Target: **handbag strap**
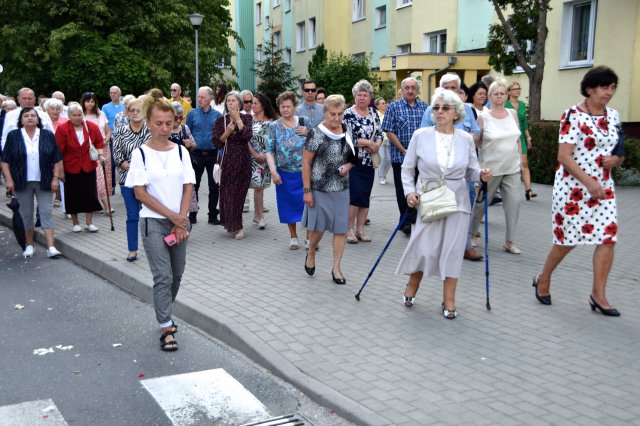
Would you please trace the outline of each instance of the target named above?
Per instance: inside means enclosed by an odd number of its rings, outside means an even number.
[[[227,147],[229,143],[229,138],[228,138],[224,145],[222,157],[218,159],[217,163],[218,163],[221,168],[225,156],[226,156]],[[226,129],[226,115],[224,115],[223,118],[223,122],[224,126],[223,129]]]
[[[436,187],[446,186],[445,181],[446,172],[448,171],[448,167],[454,142],[455,130],[452,136],[451,141],[448,147],[447,152],[447,158],[445,163],[445,167],[441,175],[439,180],[433,180],[433,179],[425,181],[426,180],[421,180],[421,184],[423,193],[428,191],[427,185],[431,182],[437,182],[440,184]]]
[[[90,135],[89,130],[87,125],[86,120],[83,120],[83,124],[85,131],[86,129],[89,144],[91,145],[89,146],[93,146]]]

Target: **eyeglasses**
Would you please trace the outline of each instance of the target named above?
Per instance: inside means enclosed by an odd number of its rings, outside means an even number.
[[[177,115],[174,117],[175,122],[176,121],[181,121],[182,119],[182,117]]]
[[[84,93],[83,93],[82,97],[85,98],[92,97],[96,95],[92,92],[86,92]]]
[[[138,114],[142,111],[139,109],[128,109],[128,112],[132,114]]]
[[[432,107],[433,111],[435,111],[437,112],[441,110],[444,112],[447,112],[455,108],[453,105],[436,105]]]
[[[315,88],[303,88],[305,89],[301,89],[305,92],[310,93],[315,92],[318,90]]]
[[[509,90],[511,91],[519,91],[522,89],[518,87],[519,88],[513,88]]]

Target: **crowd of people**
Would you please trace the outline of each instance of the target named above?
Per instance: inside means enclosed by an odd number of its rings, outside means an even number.
[[[456,318],[455,290],[465,260],[475,261],[484,259],[474,248],[484,206],[474,202],[480,184],[486,181],[488,200],[499,191],[505,213],[506,233],[501,249],[516,256],[523,252],[515,243],[520,203],[535,197],[527,163],[527,151],[534,148],[528,128],[525,104],[520,99],[520,84],[485,78],[467,88],[456,73],[444,74],[429,102],[421,101],[419,82],[411,76],[403,80],[396,100],[376,99],[374,86],[364,79],[353,84],[351,104],[343,96],[331,94],[311,81],[302,83],[302,100],[293,92],[280,93],[274,106],[265,94],[231,90],[224,84],[198,87],[195,109],[177,82],[171,85],[169,98],[156,88],[141,96],[123,95],[116,85],[109,89],[110,102],[99,107],[97,94],[86,91],[78,102],[65,103],[64,94],[56,92],[36,108],[34,91],[25,87],[17,93],[17,103],[2,98],[2,168],[8,192],[17,195],[26,230],[25,258],[34,256],[34,211],[46,237],[48,257],[61,256],[54,244],[52,208],[56,202],[73,223],[72,232],[83,232],[77,215],[84,212],[86,232],[99,232],[92,219],[95,213],[116,214],[109,201],[118,184],[126,209],[127,262],[137,261],[140,236],[154,278],[154,303],[162,334],[161,347],[169,352],[178,349],[171,311],[186,264],[186,245],[201,208],[207,208],[208,224],[221,225],[234,240],[246,238],[243,218],[252,188],[254,209],[253,222],[258,230],[266,229],[264,191],[274,183],[279,223],[288,225],[290,250],[299,250],[298,223],[306,228],[304,271],[314,276],[319,243],[326,231],[333,233],[331,279],[337,284],[347,283],[340,265],[346,244],[370,243],[377,235],[367,231],[374,183],[386,186],[388,170],[392,169],[400,228],[410,238],[395,273],[409,276],[402,302],[411,308],[423,277],[437,277],[443,282],[442,313],[447,320]],[[576,244],[595,244],[593,289],[589,299],[590,306],[605,315],[620,315],[606,300],[605,288],[617,232],[615,195],[610,169],[622,163],[620,155],[611,155],[619,135],[618,113],[606,106],[617,88],[617,75],[605,66],[589,70],[580,87],[585,100],[566,111],[562,118],[558,168],[553,197],[553,245],[542,272],[533,279],[536,300],[550,306],[549,286],[552,272]],[[434,220],[425,219],[423,197],[434,184],[454,194],[456,211]],[[207,172],[208,200],[200,199],[202,177]]]

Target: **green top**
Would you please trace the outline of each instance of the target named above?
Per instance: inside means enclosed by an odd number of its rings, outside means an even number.
[[[521,134],[520,138],[522,143],[526,146],[526,137],[525,133],[528,129],[527,115],[526,110],[526,105],[523,101],[518,101],[517,113]],[[512,109],[516,109],[511,103],[508,99],[505,103],[505,108]]]

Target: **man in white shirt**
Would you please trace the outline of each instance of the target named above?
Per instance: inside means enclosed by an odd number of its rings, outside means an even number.
[[[5,117],[4,125],[2,131],[1,146],[3,149],[9,132],[18,128],[18,120],[21,109],[28,106],[35,107],[36,98],[35,93],[32,89],[26,87],[19,90],[17,98],[19,105],[19,107],[7,113]],[[51,120],[47,113],[39,110],[36,110],[42,124],[43,128],[54,132]]]

